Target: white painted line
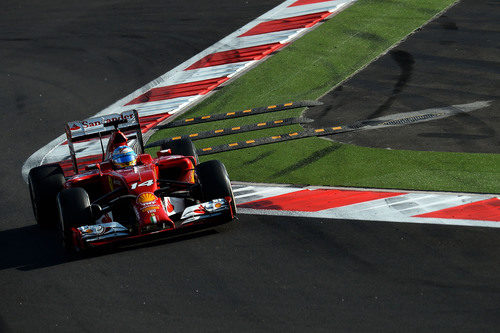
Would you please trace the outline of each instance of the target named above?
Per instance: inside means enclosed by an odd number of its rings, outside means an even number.
[[[145,103],[141,103],[128,105],[128,108],[132,109],[132,108],[143,111],[154,111],[155,109],[177,107],[185,103],[197,95],[193,95],[191,96],[186,96],[169,99],[166,100],[152,101]]]
[[[245,197],[254,196],[258,196],[264,193],[268,193],[271,192],[275,193],[276,191],[276,189],[271,188],[269,189],[263,190],[256,192],[254,192],[247,194],[236,196],[235,197],[236,199],[240,199]]]
[[[236,63],[233,63],[215,66],[206,67],[188,70],[180,71],[176,73],[171,77],[164,82],[161,86],[165,86],[200,81],[214,78],[223,77],[227,76],[239,70],[247,65],[247,62],[240,62]]]
[[[408,194],[403,194],[403,195],[396,197],[386,198],[370,201],[370,205],[366,202],[364,202],[356,204],[357,205],[362,205],[367,206],[364,208],[358,208],[358,211],[373,210],[383,207],[390,206],[397,204],[413,202],[416,200],[412,197],[408,197]],[[408,199],[398,201],[393,203],[387,203],[386,199],[397,198],[402,198],[400,197],[404,197]],[[434,195],[427,195],[422,197],[419,199],[425,198],[434,197]]]
[[[235,193],[243,191],[247,191],[252,189],[255,187],[249,186],[245,187],[243,187],[235,189],[233,187],[233,193]]]
[[[433,211],[444,209],[450,207],[452,207],[463,204],[463,199],[460,199],[456,197],[446,198],[441,197],[437,196],[440,200],[434,203],[422,204],[417,201],[414,202],[418,205],[415,207],[411,207],[400,209],[399,210],[400,212],[404,212],[404,211],[418,208],[423,210],[423,208],[428,207],[439,207],[439,209],[430,210]],[[467,199],[471,199],[470,197],[466,197]],[[441,207],[445,207],[446,208],[441,208]],[[477,200],[481,200],[483,199],[479,199]],[[450,203],[454,203],[454,205],[452,204]]]
[[[273,197],[290,193],[295,192],[302,190],[301,188],[293,187],[280,187],[270,186],[272,187],[266,186],[255,186],[252,192],[253,193],[237,196],[234,197],[237,199],[237,204],[242,204],[251,201],[263,199]],[[253,196],[261,198],[252,198],[251,200],[245,199]],[[262,193],[267,193],[267,195],[262,195]]]
[[[256,35],[238,37],[232,45],[225,45],[220,47],[217,52],[229,51],[235,49],[239,49],[253,47],[268,44],[281,43],[285,43],[290,40],[290,37],[296,35],[301,29],[290,29],[292,30],[287,30]]]
[[[281,19],[298,16],[307,15],[321,12],[325,12],[329,11],[331,12],[336,11],[343,7],[347,4],[352,3],[352,1],[340,1],[337,0],[333,1],[329,1],[321,2],[313,4],[305,5],[300,6],[288,7],[284,10],[276,13],[271,19],[274,20]]]

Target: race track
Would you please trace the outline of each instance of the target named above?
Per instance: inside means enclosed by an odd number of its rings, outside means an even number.
[[[219,1],[216,8],[209,2],[192,0],[183,2],[90,1],[65,3],[47,1],[43,5],[24,1],[8,1],[0,13],[0,92],[0,129],[4,143],[0,196],[1,223],[0,228],[0,331],[183,331],[285,330],[306,331],[440,330],[495,331],[500,323],[500,264],[500,231],[496,229],[241,215],[237,225],[223,232],[209,231],[76,260],[63,254],[51,232],[39,230],[32,216],[28,192],[21,176],[21,164],[37,149],[61,133],[65,122],[93,114],[205,48],[276,5],[281,1]],[[488,9],[498,12],[498,6],[492,5]]]
[[[468,113],[463,112],[451,117],[402,126],[339,134],[329,138],[336,141],[371,147],[399,149],[484,153],[500,153],[500,117],[498,113],[500,98],[500,86],[497,51],[500,46],[499,32],[500,28],[498,3],[491,1],[462,0],[459,4],[454,6],[361,71],[320,99],[325,105],[308,109],[304,114],[315,121],[306,125],[313,128],[352,124],[364,120],[419,111],[424,115],[435,109],[465,104],[487,104]]]

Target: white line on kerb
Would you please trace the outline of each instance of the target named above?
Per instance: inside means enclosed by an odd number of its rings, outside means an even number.
[[[256,196],[264,193],[273,192],[277,189],[274,188],[270,188],[268,189],[256,192],[248,193],[250,194],[245,194],[237,196],[234,197],[238,198],[241,198],[251,196]]]
[[[412,209],[428,207],[433,206],[442,205],[445,203],[452,202],[456,202],[458,199],[460,202],[460,199],[456,197],[451,197],[453,198],[449,198],[430,203],[426,204],[420,204],[416,201],[420,199],[415,200],[418,206],[410,207],[402,209],[399,209],[400,212],[402,212],[406,210],[410,210]],[[473,199],[470,197],[464,197],[461,199]],[[459,202],[458,202],[460,206],[463,203]]]
[[[233,189],[233,193],[240,192],[242,191],[254,189],[254,187],[252,186],[246,186],[248,187],[236,188],[238,189]]]
[[[383,207],[391,206],[397,204],[405,203],[410,202],[415,202],[416,198],[410,198],[403,200],[390,204],[386,203],[386,199],[388,199],[388,198],[373,200],[376,201],[380,201],[383,203],[376,205],[370,205],[370,206],[366,208],[360,209],[357,211],[363,211],[375,209]],[[429,195],[426,195],[419,198],[418,199],[418,200],[436,196],[433,194]],[[360,205],[366,204],[371,201],[368,201],[359,203],[357,204]],[[407,194],[402,194],[405,195],[409,195]]]

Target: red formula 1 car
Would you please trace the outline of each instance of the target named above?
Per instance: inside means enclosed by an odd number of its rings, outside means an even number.
[[[216,160],[199,163],[195,149],[190,140],[179,140],[161,148],[155,159],[145,153],[137,112],[131,111],[69,123],[66,127],[67,142],[70,153],[74,175],[66,178],[60,164],[48,164],[31,169],[29,175],[29,187],[34,214],[38,224],[43,227],[58,227],[66,249],[78,251],[113,243],[161,234],[169,234],[223,224],[232,221],[236,213],[236,207],[230,182],[224,165]],[[84,141],[88,144],[92,139],[99,144],[102,152],[101,162],[82,167],[76,157],[75,144]],[[139,154],[132,150],[129,146],[135,146]],[[103,148],[107,139],[107,149]]]

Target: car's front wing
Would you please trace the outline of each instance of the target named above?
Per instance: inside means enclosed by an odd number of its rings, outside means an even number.
[[[228,222],[235,217],[230,204],[231,198],[217,199],[187,207],[185,208],[179,221],[176,222],[176,227],[171,227],[171,225],[159,225],[157,229],[151,232],[135,233],[116,221],[92,225],[81,226],[73,229],[73,241],[76,249],[80,250],[118,242],[140,238],[144,238],[160,234],[173,233],[178,230],[187,229],[193,226],[209,226],[213,224],[219,224]]]

